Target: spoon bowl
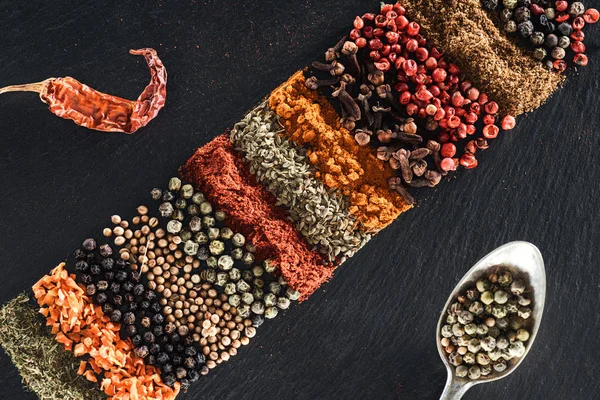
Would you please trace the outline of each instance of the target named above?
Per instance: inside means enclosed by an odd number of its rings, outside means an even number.
[[[512,373],[521,363],[531,348],[537,334],[543,313],[546,291],[546,275],[542,256],[537,247],[530,243],[522,241],[514,241],[506,244],[494,250],[482,258],[466,273],[453,290],[443,309],[436,328],[436,340],[438,351],[446,367],[448,375],[446,385],[440,400],[458,400],[473,386],[477,384],[486,383],[501,379]],[[455,300],[459,294],[474,286],[476,281],[482,277],[486,277],[498,267],[505,268],[524,281],[528,288],[532,304],[530,336],[526,344],[524,353],[520,358],[512,359],[505,371],[501,372],[494,371],[487,376],[483,376],[477,380],[457,377],[452,366],[448,362],[447,355],[441,344],[441,328],[444,324],[448,309]]]

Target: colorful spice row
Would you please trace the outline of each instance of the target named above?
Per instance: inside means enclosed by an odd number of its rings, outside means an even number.
[[[544,61],[547,68],[563,73],[567,67],[565,59],[569,50],[574,64],[578,66],[586,66],[589,58],[585,55],[586,47],[584,43],[585,35],[582,30],[585,25],[596,23],[600,18],[600,14],[597,10],[592,8],[586,9],[582,2],[561,0],[553,2],[546,0],[506,0],[499,5],[498,0],[482,0],[483,7],[489,11],[497,10],[503,23],[503,29],[510,34],[518,34],[522,39],[526,39],[529,45],[534,47],[533,56],[540,61]]]
[[[370,235],[358,230],[357,221],[349,213],[347,201],[343,196],[333,189],[327,189],[324,184],[315,177],[315,170],[309,162],[304,149],[281,136],[283,131],[276,115],[264,102],[249,113],[235,125],[230,134],[235,149],[244,153],[244,159],[249,165],[249,169],[256,179],[267,188],[288,211],[298,230],[311,245],[315,246],[332,262],[341,263],[353,255],[370,239]]]
[[[279,117],[285,129],[283,133],[291,140],[301,146],[308,145],[307,157],[317,170],[315,175],[329,188],[336,189],[349,198],[350,203],[349,212],[359,223],[360,229],[368,233],[376,233],[392,222],[403,212],[412,207],[412,201],[390,191],[387,186],[387,181],[393,177],[393,171],[378,160],[374,152],[357,144],[347,129],[341,126],[336,112],[326,98],[307,88],[302,71],[298,71],[288,81],[272,92],[269,98],[269,106]]]

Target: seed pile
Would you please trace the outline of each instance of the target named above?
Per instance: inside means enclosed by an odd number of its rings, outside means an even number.
[[[353,255],[370,239],[370,235],[357,230],[357,222],[349,213],[347,201],[338,192],[326,188],[322,182],[314,177],[314,169],[309,162],[305,150],[280,135],[282,129],[277,120],[277,115],[263,103],[244,117],[232,130],[230,136],[237,150],[243,152],[245,161],[249,164],[250,172],[272,193],[277,197],[278,203],[287,209],[298,230],[310,244],[315,246],[333,262],[341,263]]]
[[[165,264],[157,259],[156,265],[145,273],[150,283],[163,297],[163,312],[168,323],[165,329],[188,335],[198,344],[207,360],[203,374],[236,354],[239,347],[247,344],[265,320],[274,318],[280,310],[286,310],[292,301],[299,299],[299,293],[287,287],[285,280],[274,276],[275,266],[267,260],[262,263],[255,261],[256,248],[241,234],[235,232],[224,223],[226,216],[224,212],[216,209],[205,197],[203,193],[194,190],[190,184],[183,184],[179,178],[170,178],[168,190],[154,189],[151,194],[154,200],[161,202],[158,209],[167,227],[167,236],[159,239],[156,250],[170,248],[177,249],[171,254],[167,255]]]
[[[199,379],[200,373],[205,366],[205,359],[192,344],[193,342],[187,331],[170,329],[162,312],[164,299],[155,289],[154,285],[145,284],[141,271],[131,269],[129,263],[122,258],[136,259],[136,252],[130,249],[131,253],[124,251],[119,253],[121,259],[115,260],[112,247],[106,243],[98,247],[95,240],[91,238],[84,241],[81,248],[76,250],[74,254],[78,282],[85,285],[86,294],[97,304],[113,323],[121,323],[120,338],[130,338],[133,345],[135,355],[149,364],[160,368],[164,383],[171,388],[177,382],[181,382],[181,390],[187,390],[191,384]],[[117,236],[113,242],[123,244],[126,237],[130,237],[130,243],[136,238],[140,243],[143,238],[139,234],[141,230],[124,232],[121,237],[122,226],[129,226],[128,222],[114,215],[112,221],[120,224],[112,230]],[[139,255],[136,260],[145,264],[147,256]],[[146,253],[146,243],[140,244],[141,252]],[[146,207],[140,207],[144,216],[147,211]]]
[[[235,151],[229,137],[223,134],[196,151],[182,169],[182,175],[204,193],[209,201],[227,211],[227,221],[230,227],[240,232],[255,245],[257,258],[272,261],[273,265],[290,286],[300,292],[300,301],[305,299],[332,276],[333,268],[319,252],[310,249],[308,243],[294,227],[284,210],[276,206],[277,200],[263,185],[257,183],[239,153]]]
[[[486,93],[498,103],[500,115],[517,115],[537,109],[560,86],[565,77],[548,70],[523,49],[517,46],[498,29],[481,5],[480,0],[447,1],[443,0],[402,0],[402,5],[406,8],[407,16],[412,20],[418,22],[430,42],[448,57],[461,67],[463,73],[479,88]]]
[[[499,6],[498,0],[482,0],[483,7],[488,10],[498,10],[505,31],[510,34],[518,34],[522,39],[526,39],[534,49],[533,56],[540,61],[545,61],[546,68],[561,72],[566,70],[567,64],[564,60],[569,49],[573,54],[572,59],[574,64],[580,66],[586,66],[589,58],[585,55],[586,47],[583,43],[585,36],[582,30],[586,23],[591,24],[596,23],[600,17],[599,11],[592,8],[586,9],[583,3],[577,1],[573,2],[564,0],[553,2],[546,0],[503,0]]]
[[[0,343],[23,378],[23,383],[42,400],[100,400],[105,398],[98,389],[94,389],[91,383],[77,374],[79,363],[71,352],[64,349],[55,339],[54,335],[47,330],[39,314],[28,303],[29,299],[25,294],[21,294],[0,309]]]
[[[476,380],[497,372],[503,372],[509,367],[511,360],[523,357],[530,335],[529,329],[532,303],[528,295],[529,289],[524,281],[515,276],[506,268],[498,267],[497,271],[484,278],[477,280],[476,285],[460,295],[447,311],[446,324],[441,327],[441,345],[447,354],[449,363],[455,367],[454,372],[458,377]]]
[[[279,117],[285,128],[286,137],[298,144],[308,146],[308,159],[317,169],[316,177],[328,187],[338,190],[350,200],[350,212],[359,222],[362,230],[371,233],[376,233],[392,222],[399,215],[412,207],[410,199],[388,190],[387,182],[394,174],[390,167],[382,164],[370,149],[359,146],[349,134],[348,130],[340,125],[338,115],[326,98],[306,87],[304,74],[300,70],[273,92],[269,98],[269,106]]]

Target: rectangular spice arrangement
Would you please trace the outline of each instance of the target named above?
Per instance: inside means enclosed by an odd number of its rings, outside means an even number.
[[[362,248],[376,234],[413,206],[421,188],[433,187],[460,166],[469,169],[477,166],[476,152],[484,150],[501,132],[514,128],[516,115],[538,108],[564,81],[562,64],[553,62],[551,71],[530,51],[521,47],[496,26],[496,18],[477,1],[453,2],[406,0],[356,18],[352,30],[307,69],[296,72],[230,130],[197,150],[166,187],[152,189],[148,205],[138,206],[137,215],[128,222],[115,215],[99,237],[86,239],[74,254],[33,285],[32,295],[23,294],[0,311],[0,341],[19,369],[26,385],[44,399],[172,399],[221,363],[227,361],[254,337],[262,324],[290,307],[292,301],[304,301],[332,276],[336,268]],[[573,19],[570,35],[581,30],[577,17],[596,23],[598,13],[572,5],[565,13]],[[23,354],[40,355],[48,370],[45,375],[27,365]],[[463,47],[464,41],[473,42],[471,34],[482,38],[480,45]],[[473,55],[491,68],[468,63]],[[518,92],[503,83],[507,79],[522,88]],[[27,330],[35,340],[18,340],[26,334],[17,326]],[[575,62],[581,62],[581,46],[575,47]],[[494,10],[494,2],[486,1],[486,8]]]

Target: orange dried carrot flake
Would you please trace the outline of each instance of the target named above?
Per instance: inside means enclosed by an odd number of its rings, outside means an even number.
[[[135,356],[130,340],[122,340],[119,335],[120,325],[110,321],[99,306],[95,305],[75,281],[75,275],[69,274],[62,263],[33,285],[33,291],[40,307],[40,312],[47,320],[47,325],[52,326],[52,331],[56,336],[56,340],[68,350],[72,350],[76,356],[90,356],[89,360],[81,362],[77,373],[94,382],[98,382],[98,378],[102,375],[100,387],[112,400],[134,400],[138,399],[173,400],[181,390],[178,382],[173,389],[165,385],[160,378],[159,370],[153,366],[145,365],[144,360]]]

